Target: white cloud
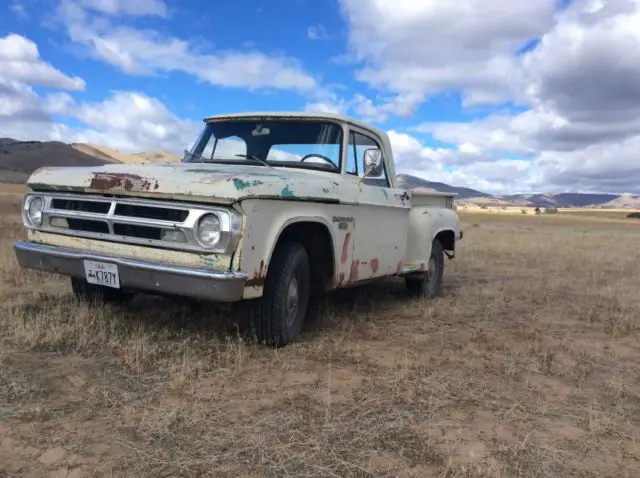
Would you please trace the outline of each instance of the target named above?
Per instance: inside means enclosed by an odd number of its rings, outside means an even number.
[[[318,87],[315,79],[304,71],[296,60],[280,55],[270,55],[260,52],[219,51],[212,53],[203,53],[192,43],[186,40],[162,34],[155,30],[135,28],[115,24],[104,18],[93,16],[79,4],[71,0],[62,0],[59,15],[66,27],[69,37],[73,42],[86,48],[91,56],[114,66],[129,74],[136,75],[148,75],[178,71],[192,75],[201,81],[221,86],[247,89],[270,88],[310,92]]]
[[[151,16],[167,17],[168,9],[164,0],[78,0],[83,7],[111,15]]]
[[[73,90],[82,90],[86,87],[84,80],[78,77],[71,77],[64,74],[47,63],[41,60],[37,45],[29,39],[15,33],[11,33],[0,39],[0,83],[6,83],[14,81]]]
[[[545,32],[552,24],[555,0],[532,0],[524,2],[505,0],[467,1],[451,2],[399,0],[393,3],[383,0],[341,0],[342,9],[349,26],[349,44],[354,60],[364,63],[365,67],[358,73],[358,78],[376,88],[414,99],[407,107],[408,112],[429,96],[448,89],[462,89],[466,104],[497,103],[521,95],[519,91],[523,79],[515,64],[514,53],[529,39]]]
[[[421,124],[413,130],[427,134],[450,147],[427,151],[453,171],[464,171],[466,179],[476,182],[481,177],[495,184],[520,182],[520,188],[601,192],[640,192],[640,172],[637,151],[640,144],[640,46],[640,0],[610,0],[606,2],[591,1],[574,2],[562,12],[556,12],[551,23],[534,13],[545,11],[545,1],[532,1],[506,8],[511,19],[513,9],[530,10],[532,25],[545,26],[538,46],[520,56],[500,57],[502,25],[493,33],[486,27],[499,21],[487,13],[477,17],[477,26],[467,25],[464,19],[456,23],[470,29],[450,45],[443,33],[437,44],[451,59],[441,61],[447,67],[439,70],[431,68],[432,48],[422,55],[414,50],[400,52],[401,40],[417,36],[384,27],[372,33],[381,43],[375,47],[390,54],[373,65],[374,53],[364,50],[360,55],[371,64],[363,73],[374,85],[398,91],[430,91],[420,75],[426,74],[434,91],[441,92],[463,87],[468,102],[490,90],[475,88],[488,70],[494,68],[499,75],[488,83],[500,87],[505,78],[520,89],[519,95],[512,92],[513,97],[529,108],[518,114],[498,110],[486,117],[469,122],[434,122]],[[484,65],[472,68],[473,61],[465,73],[469,78],[460,83],[458,66],[473,59],[473,52],[489,54]],[[455,53],[451,50],[463,44],[467,35],[474,38],[478,45],[469,50]],[[426,2],[414,8],[433,13],[442,9],[459,7],[433,7]],[[408,30],[413,23],[404,17],[402,7],[397,14],[401,20],[388,19],[397,26],[406,20]],[[521,160],[500,159],[506,154],[521,156]],[[485,32],[492,41],[477,37],[478,32]],[[409,54],[414,55],[415,63],[409,66],[407,59]],[[398,79],[394,79],[390,65],[394,65]],[[516,24],[524,19],[516,13]],[[427,23],[419,23],[426,30]],[[415,11],[417,22],[420,15]]]

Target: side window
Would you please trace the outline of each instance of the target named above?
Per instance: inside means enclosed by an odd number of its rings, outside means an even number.
[[[349,151],[347,156],[348,160],[346,173],[356,175],[362,177],[364,174],[364,154],[365,150],[373,148],[377,149],[381,149],[380,145],[373,138],[357,132],[350,132]],[[362,181],[366,184],[384,187],[390,187],[386,170],[384,166],[381,173],[378,177],[373,176],[369,176]],[[383,163],[385,159],[383,156]]]

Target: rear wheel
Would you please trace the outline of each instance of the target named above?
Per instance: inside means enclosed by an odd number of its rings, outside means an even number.
[[[300,333],[306,319],[310,293],[310,270],[308,254],[305,248],[297,243],[287,242],[278,245],[270,262],[262,298],[258,299],[252,312],[252,328],[259,342],[276,347],[282,347],[294,341]]]
[[[76,298],[77,298],[83,301],[94,301],[108,303],[114,303],[128,300],[133,297],[134,294],[130,292],[126,292],[120,289],[111,288],[88,283],[87,281],[76,277],[72,277],[71,282],[72,290]]]
[[[441,244],[438,240],[434,240],[432,244],[431,253],[428,265],[427,272],[416,275],[412,275],[405,277],[405,287],[408,296],[414,298],[432,298],[438,295],[442,292],[444,265],[444,251]]]

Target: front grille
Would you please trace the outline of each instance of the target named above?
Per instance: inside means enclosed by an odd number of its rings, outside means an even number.
[[[117,202],[115,209],[115,215],[119,216],[143,218],[166,221],[183,222],[189,216],[189,211],[180,209],[170,209],[158,207],[146,206],[127,204],[118,204]]]
[[[53,209],[69,211],[77,211],[101,214],[107,214],[110,207],[110,202],[86,201],[53,198],[51,202],[51,208]]]
[[[115,223],[113,224],[114,234],[120,236],[131,237],[154,240],[162,240],[162,229],[155,227],[153,227],[127,224]]]
[[[45,202],[42,225],[37,228],[42,231],[108,241],[193,251],[224,252],[230,247],[234,247],[239,242],[241,217],[231,209],[187,203],[181,203],[163,200],[115,197],[69,193],[32,193],[42,196]],[[216,214],[221,222],[221,240],[216,248],[205,249],[194,235],[194,229],[200,218],[208,214]]]
[[[82,231],[101,234],[109,234],[109,228],[107,223],[103,221],[73,218],[67,218],[66,221],[70,230],[78,231]]]

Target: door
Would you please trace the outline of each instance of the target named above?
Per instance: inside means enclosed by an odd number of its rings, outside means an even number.
[[[355,222],[350,282],[368,279],[397,273],[401,268],[406,248],[410,200],[405,191],[390,187],[389,172],[387,165],[388,158],[384,157],[384,152],[378,140],[368,132],[352,126],[349,136],[345,178],[353,178],[351,186],[353,197],[358,205],[353,209]],[[372,148],[381,149],[383,165],[382,172],[377,176],[364,177],[364,151]]]

